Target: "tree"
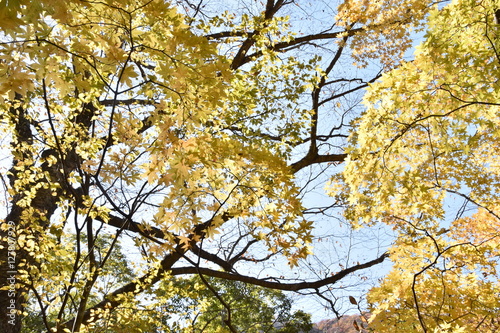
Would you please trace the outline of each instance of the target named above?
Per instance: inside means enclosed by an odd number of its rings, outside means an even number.
[[[384,75],[381,80],[370,87],[367,97],[367,112],[359,119],[358,130],[351,138],[350,156],[343,174],[336,184],[345,190],[341,196],[350,204],[346,214],[355,224],[364,225],[381,221],[395,230],[397,237],[390,251],[395,266],[382,283],[369,294],[373,308],[372,327],[378,332],[396,331],[401,332],[497,332],[500,327],[498,320],[500,283],[497,270],[500,256],[499,166],[498,162],[499,86],[498,76],[500,31],[495,19],[498,4],[494,1],[457,0],[441,9],[431,11],[425,42],[417,50],[415,59]]]
[[[335,284],[380,263],[389,257],[383,248],[356,261],[349,250],[335,259],[335,266],[318,257],[323,269],[314,271],[312,277],[271,271],[271,266],[287,261],[291,267],[305,265],[316,237],[312,229],[317,215],[334,221],[335,211],[344,207],[342,201],[314,204],[307,198],[347,159],[346,138],[353,129],[351,122],[358,114],[361,91],[381,76],[381,72],[398,65],[411,40],[410,29],[420,27],[432,2],[412,0],[371,3],[347,1],[334,8],[325,4],[321,10],[293,0],[269,0],[262,4],[250,0],[232,8],[232,2],[209,3],[184,1],[26,1],[0,1],[0,115],[8,177],[2,177],[7,208],[0,230],[3,243],[0,253],[0,332],[20,332],[24,310],[36,311],[47,331],[61,332],[138,331],[158,327],[174,329],[175,323],[165,323],[160,310],[176,292],[160,287],[180,275],[198,275],[246,283],[277,290],[316,294],[340,317],[342,307]],[[130,266],[124,279],[110,283],[108,274],[121,243]],[[350,73],[344,70],[354,59],[358,64]],[[224,305],[224,297],[212,299]]]

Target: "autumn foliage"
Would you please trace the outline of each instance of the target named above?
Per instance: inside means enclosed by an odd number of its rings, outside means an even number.
[[[282,291],[313,295],[338,318],[350,310],[372,313],[363,325],[380,332],[495,332],[500,328],[498,267],[500,220],[498,206],[500,189],[498,76],[500,32],[498,4],[492,0],[459,0],[447,3],[418,0],[364,1],[348,0],[334,4],[283,0],[228,2],[142,1],[0,1],[0,110],[3,195],[6,209],[2,212],[0,261],[0,331],[103,332],[236,332],[258,320],[241,312],[246,303],[238,293],[254,294],[267,324],[282,318],[288,333],[310,320],[302,311],[281,318],[270,304],[277,298],[290,313],[290,305]],[[373,280],[369,294],[352,296],[348,286],[360,286],[368,280],[364,272],[389,258],[393,268],[381,281]],[[416,35],[425,29],[425,36],[411,61],[404,61]],[[175,304],[202,304],[205,311],[175,308]],[[359,253],[359,243],[372,250]],[[327,252],[316,251],[326,244],[331,246]]]

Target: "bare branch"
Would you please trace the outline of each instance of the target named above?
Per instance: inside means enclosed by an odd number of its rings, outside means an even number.
[[[345,269],[327,278],[326,278],[311,282],[285,283],[275,282],[247,276],[228,273],[205,268],[189,267],[173,268],[169,271],[173,275],[177,275],[196,274],[200,273],[208,276],[247,283],[267,288],[286,291],[297,291],[307,289],[316,289],[333,284],[341,280],[348,275],[357,271],[371,267],[381,263],[390,255],[387,253],[383,253],[380,257],[362,264],[355,265]]]

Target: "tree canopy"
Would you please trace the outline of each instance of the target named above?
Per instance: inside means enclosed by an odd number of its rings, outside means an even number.
[[[244,324],[256,320],[241,311],[253,298],[259,305],[263,322],[280,321],[284,333],[309,323],[304,312],[291,312],[284,290],[314,296],[338,318],[351,309],[370,310],[369,326],[379,332],[493,332],[498,329],[499,287],[497,271],[499,226],[498,101],[499,30],[497,2],[490,0],[460,0],[447,3],[419,0],[313,2],[290,0],[245,1],[203,0],[196,3],[187,0],[93,1],[0,1],[0,110],[4,201],[6,207],[1,225],[0,274],[0,332],[18,332],[32,324],[52,332],[189,331],[176,318],[194,318],[200,332],[241,332]],[[366,272],[389,258],[393,268],[380,283]],[[428,24],[425,37],[411,61],[404,61],[414,36]],[[350,293],[371,287],[370,294],[353,297]],[[185,307],[187,314],[174,313],[174,304]],[[219,322],[211,320],[217,310]]]
[[[293,302],[290,298],[284,295],[281,291],[268,289],[241,282],[200,276],[196,276],[189,279],[179,279],[174,281],[177,292],[173,297],[169,297],[166,306],[170,308],[164,312],[181,316],[177,319],[178,323],[186,322],[189,332],[229,332],[233,330],[240,332],[296,333],[309,332],[312,328],[311,315],[299,310],[295,311],[290,310]],[[223,298],[224,303],[214,301],[214,296]],[[226,321],[229,315],[231,328],[227,327]]]
[[[349,206],[345,214],[353,223],[363,225],[381,221],[396,230],[397,238],[389,251],[395,267],[378,288],[373,289],[369,297],[375,318],[372,324],[376,331],[395,329],[399,332],[470,332],[474,331],[493,332],[499,329],[498,315],[500,286],[498,272],[500,225],[498,143],[500,115],[498,95],[500,86],[498,79],[500,28],[495,17],[499,12],[495,1],[458,1],[431,12],[425,41],[418,47],[413,61],[406,63],[386,74],[368,89],[366,113],[360,118],[356,135],[351,136],[349,157],[343,174]]]

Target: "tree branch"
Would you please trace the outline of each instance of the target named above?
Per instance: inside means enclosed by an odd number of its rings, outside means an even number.
[[[347,268],[327,278],[311,282],[283,283],[260,279],[248,276],[213,270],[208,268],[188,267],[173,268],[169,271],[172,275],[201,274],[222,279],[242,282],[267,288],[286,291],[297,291],[307,289],[317,289],[327,285],[333,284],[341,280],[346,276],[359,270],[365,269],[376,265],[382,263],[385,259],[389,257],[389,253],[385,253],[373,260]]]
[[[308,166],[315,164],[323,163],[327,162],[336,163],[340,163],[344,162],[348,155],[349,154],[343,154],[321,155],[318,154],[312,155],[309,154],[300,160],[292,164],[291,165],[292,172],[295,173]]]

